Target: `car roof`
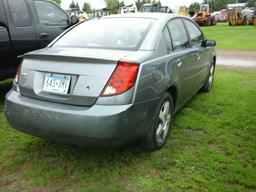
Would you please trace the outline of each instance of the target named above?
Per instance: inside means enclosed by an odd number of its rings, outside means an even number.
[[[102,17],[105,18],[145,18],[159,20],[164,20],[173,18],[177,17],[181,17],[180,16],[176,14],[164,13],[129,13],[125,14],[119,14],[107,16]]]

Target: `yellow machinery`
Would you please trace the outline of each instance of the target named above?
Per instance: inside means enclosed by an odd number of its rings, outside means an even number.
[[[256,16],[253,17],[249,19],[248,20],[248,24],[251,25],[255,25],[256,27]]]
[[[211,15],[210,8],[209,4],[203,4],[200,6],[200,10],[197,14],[196,12],[196,15],[194,19],[197,24],[202,25],[210,26],[212,25],[216,25],[216,21],[215,17]]]
[[[248,24],[251,25],[255,25],[256,27],[256,7],[255,5],[254,14],[249,20],[248,18]]]
[[[245,25],[247,24],[247,20],[245,16],[242,13],[243,8],[241,7],[237,7],[233,8],[233,9],[229,11],[229,17],[228,22],[229,20],[229,25],[233,25],[231,26],[238,25]]]
[[[180,6],[182,7],[179,7],[179,15],[184,16],[189,16],[189,11],[188,7],[184,6]]]

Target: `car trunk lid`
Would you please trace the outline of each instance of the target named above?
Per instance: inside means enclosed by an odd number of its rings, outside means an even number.
[[[119,60],[133,52],[129,51],[123,51],[80,48],[47,48],[25,55],[19,79],[19,85],[21,94],[25,96],[49,101],[75,105],[90,106],[94,104],[104,88],[104,87],[114,71]],[[62,94],[47,90],[46,83],[46,78],[67,78],[65,82],[68,84],[67,92]]]

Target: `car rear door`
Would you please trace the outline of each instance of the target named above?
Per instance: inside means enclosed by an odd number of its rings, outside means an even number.
[[[13,52],[14,52],[15,56],[22,55],[25,53],[35,49],[36,47],[36,40],[34,28],[32,19],[31,18],[31,14],[29,10],[28,5],[26,0],[3,0],[3,3],[6,14],[6,16],[8,24],[8,28],[11,39]]]
[[[196,80],[197,87],[201,86],[204,82],[208,74],[209,70],[210,58],[209,60],[210,56],[209,54],[211,53],[209,49],[208,49],[203,46],[204,36],[198,26],[191,21],[187,19],[183,19],[185,25],[190,39],[191,45],[192,48],[195,49],[196,54],[196,58],[197,60],[195,64],[194,62],[195,70],[195,74],[198,78],[194,79]]]
[[[197,76],[195,75],[196,73],[195,67],[196,59],[196,53],[194,49],[190,47],[189,40],[187,35],[186,30],[181,19],[179,18],[175,18],[170,21],[167,25],[170,32],[170,35],[172,40],[173,52],[172,50],[170,59],[172,60],[173,66],[173,76],[174,80],[177,84],[178,90],[179,95],[177,103],[179,105],[181,105],[191,98],[191,96],[195,93],[197,84],[196,82]]]
[[[32,12],[35,22],[36,29],[36,33],[38,45],[41,49],[42,48],[46,46],[54,39],[65,30],[69,27],[69,19],[68,14],[55,4],[49,1],[39,0],[32,1],[30,0],[31,2],[30,4]]]

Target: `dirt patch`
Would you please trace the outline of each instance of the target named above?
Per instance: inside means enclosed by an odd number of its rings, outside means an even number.
[[[256,50],[254,51],[240,51],[224,50],[217,50],[217,56],[220,57],[232,57],[239,58],[243,57],[248,58],[256,58]]]
[[[217,66],[222,66],[234,68],[256,68],[256,51],[233,51],[229,50],[225,51],[221,50],[217,50]]]

